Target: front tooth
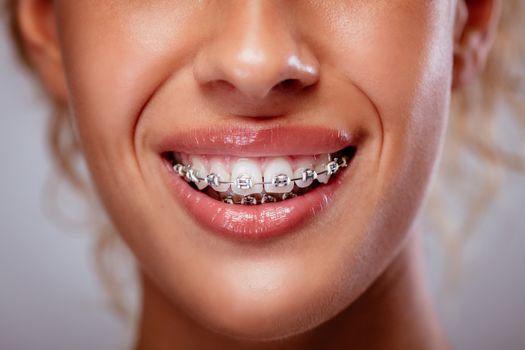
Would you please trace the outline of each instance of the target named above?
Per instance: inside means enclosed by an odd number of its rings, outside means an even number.
[[[192,169],[194,169],[196,177],[201,178],[199,179],[204,179],[208,173],[208,171],[203,158],[198,156],[191,156],[190,158],[190,162]],[[196,184],[196,185],[199,190],[202,190],[207,187],[207,182],[204,180],[200,180],[194,183]]]
[[[317,159],[315,169],[316,171],[319,175],[318,176],[317,178],[319,182],[325,184],[329,181],[330,177],[331,176],[326,173],[326,166],[331,160],[331,158],[329,154],[323,154]],[[322,175],[318,173],[324,172]]]
[[[316,177],[311,178],[307,178],[306,181],[302,181],[303,172],[306,170],[314,170],[314,161],[313,157],[305,157],[296,160],[296,169],[292,177],[302,179],[300,180],[296,180],[295,183],[298,187],[302,188],[306,188],[312,184]]]
[[[242,158],[233,163],[232,169],[231,178],[234,183],[231,187],[233,192],[240,195],[248,195],[262,192],[262,174],[258,162],[246,158]]]
[[[285,158],[279,157],[281,158],[274,158],[267,161],[264,172],[264,191],[271,193],[287,193],[292,191],[295,183],[291,181],[293,174],[292,168],[288,160]]]
[[[209,175],[214,174],[218,176],[221,182],[230,182],[230,174],[227,170],[225,165],[218,159],[212,159],[210,162],[210,171]],[[211,186],[215,191],[220,192],[226,192],[230,189],[230,184],[220,184],[217,186],[212,184]]]

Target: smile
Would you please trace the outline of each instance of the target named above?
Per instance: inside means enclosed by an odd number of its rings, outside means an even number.
[[[236,126],[198,129],[181,132],[167,132],[166,139],[161,139],[156,148],[162,159],[164,179],[174,198],[186,211],[196,224],[206,229],[234,239],[251,240],[273,238],[290,233],[317,220],[328,210],[337,210],[338,202],[334,199],[343,197],[344,184],[351,183],[361,146],[361,138],[349,132],[325,127],[283,126],[264,129],[254,129]]]

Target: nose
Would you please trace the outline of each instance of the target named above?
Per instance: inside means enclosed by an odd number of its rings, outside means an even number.
[[[319,64],[314,54],[305,43],[298,39],[297,33],[293,33],[290,26],[279,12],[273,1],[262,0],[237,2],[236,8],[232,8],[228,15],[224,15],[207,44],[198,53],[194,62],[194,77],[199,84],[223,96],[239,96],[252,102],[269,101],[271,93],[299,93],[319,80]]]

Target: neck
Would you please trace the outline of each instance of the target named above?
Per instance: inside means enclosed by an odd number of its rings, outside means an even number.
[[[258,344],[241,342],[207,331],[186,317],[169,302],[146,275],[142,274],[142,314],[138,331],[137,350],[155,350],[179,348],[216,349],[276,349],[285,350],[353,348],[388,349],[451,349],[441,329],[437,320],[425,282],[424,268],[419,239],[420,234],[412,234],[396,257],[386,269],[359,298],[335,318],[305,334],[275,343],[262,343]]]

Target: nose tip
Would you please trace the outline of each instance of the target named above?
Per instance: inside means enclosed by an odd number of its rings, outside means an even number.
[[[242,18],[232,21],[204,47],[198,53],[194,62],[194,76],[198,84],[230,92],[234,91],[250,100],[264,100],[274,91],[291,93],[300,91],[316,83],[319,78],[319,63],[306,44],[300,41],[297,36],[292,34],[288,26],[280,22],[274,13],[261,11],[248,11],[250,18]]]
[[[204,53],[197,58],[195,66],[195,78],[201,85],[223,85],[240,92],[249,99],[260,100],[265,99],[271,91],[276,90],[290,92],[297,92],[317,82],[319,74],[318,63],[311,57],[301,56],[296,52],[290,52],[283,54],[277,54],[258,49],[244,49],[233,57],[214,55],[210,58],[209,53]]]

